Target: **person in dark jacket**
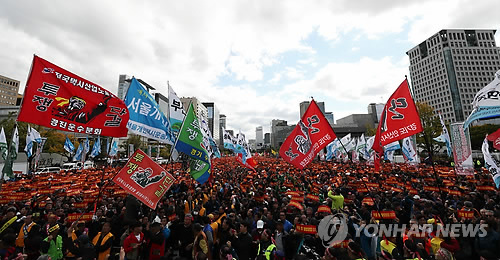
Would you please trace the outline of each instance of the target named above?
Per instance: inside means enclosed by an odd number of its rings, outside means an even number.
[[[233,246],[240,260],[247,260],[254,259],[256,255],[254,252],[255,252],[255,246],[253,242],[252,236],[248,233],[248,229],[250,228],[250,223],[249,223],[245,221],[240,224],[240,227],[239,234],[235,237]]]
[[[157,222],[156,222],[151,225],[151,229],[148,235],[147,241],[147,247],[148,257],[147,259],[155,260],[159,259],[164,256],[165,250],[165,238],[163,234],[161,224]]]
[[[27,237],[24,242],[25,244],[25,252],[27,255],[27,260],[36,260],[40,255],[40,250],[41,250],[40,246],[43,240],[42,236],[41,227],[40,225],[34,225],[29,232]]]
[[[97,258],[97,253],[94,247],[91,243],[89,237],[85,234],[80,234],[75,242],[72,238],[74,226],[73,224],[67,231],[67,236],[64,237],[64,243],[66,247],[76,258],[80,258],[83,260],[93,260]]]

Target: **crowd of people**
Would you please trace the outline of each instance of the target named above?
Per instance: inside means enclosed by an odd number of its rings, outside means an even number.
[[[280,159],[258,156],[255,171],[242,167],[232,156],[213,160],[212,178],[203,186],[193,181],[179,163],[164,166],[177,180],[153,211],[135,198],[120,191],[109,179],[117,169],[108,168],[33,176],[19,176],[16,181],[4,184],[0,193],[0,253],[1,259],[198,259],[441,259],[500,259],[500,193],[493,187],[491,175],[482,167],[472,176],[456,175],[451,167],[384,163],[380,172],[375,172],[373,167],[363,163],[358,164],[315,161],[301,171]],[[390,224],[404,224],[424,231],[420,236],[410,235],[406,229],[393,236],[370,236],[358,231],[372,224]],[[345,239],[325,244],[321,223],[324,218],[331,215],[338,216],[333,220],[346,219],[347,231]],[[435,232],[439,227],[450,223],[487,224],[485,236],[469,236],[458,231],[447,237]],[[372,212],[395,212],[395,218],[383,219],[375,217]],[[319,227],[317,232],[304,232],[303,226]],[[333,236],[340,231],[334,228],[326,233]],[[457,213],[472,212],[467,218]],[[90,217],[73,217],[88,212]]]

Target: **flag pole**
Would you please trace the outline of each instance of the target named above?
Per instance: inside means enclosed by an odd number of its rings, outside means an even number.
[[[437,173],[435,168],[433,156],[432,145],[432,140],[430,140],[429,139],[428,144],[426,139],[424,136],[424,141],[426,146],[427,146],[430,162],[432,166],[433,171],[436,184],[439,190],[439,193],[442,201],[444,204],[444,193],[441,188],[441,186],[439,182]],[[407,75],[405,75],[405,79],[407,82],[410,89],[411,90],[412,89],[407,77]],[[410,94],[413,100],[412,91],[410,91],[410,93]],[[418,154],[418,149],[417,151],[417,156]]]
[[[189,102],[188,110],[184,116],[183,123],[182,121],[181,127],[175,141],[174,145],[172,146],[169,158],[169,163],[171,162],[172,154],[172,153],[175,148],[177,143],[180,136],[180,132],[182,129],[184,125],[186,117],[187,117],[187,113],[192,104],[192,101]]]

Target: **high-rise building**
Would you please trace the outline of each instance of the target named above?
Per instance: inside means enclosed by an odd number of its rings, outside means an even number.
[[[295,126],[288,126],[286,120],[274,119],[271,122],[271,146],[274,148],[279,149],[281,145],[287,137],[293,130]]]
[[[195,112],[199,120],[204,120],[208,123],[208,109],[195,97],[182,97],[180,99],[186,112],[189,109],[189,105],[192,104]]]
[[[271,133],[265,133],[264,136],[264,146],[266,147],[270,147],[271,143]]]
[[[222,128],[226,129],[226,116],[224,114],[220,114],[219,117],[219,144],[222,145],[223,145],[223,133]]]
[[[300,117],[301,119],[310,104],[310,101],[305,101],[300,103]],[[325,107],[324,102],[316,102],[316,103],[322,112],[324,115],[325,113]]]
[[[202,104],[207,108],[208,118],[208,122],[209,128],[216,143],[220,143],[220,114],[218,109],[214,102],[203,102]]]
[[[130,83],[128,80],[131,78],[126,75],[123,74],[119,76],[118,88],[117,97],[123,100],[126,96]]]
[[[154,96],[155,100],[157,103],[161,112],[168,118],[169,116],[169,104],[168,97],[165,96],[160,93],[155,93]]]
[[[451,30],[441,30],[407,52],[410,60],[410,72],[414,100],[420,102],[425,102],[441,113],[447,122],[462,122],[468,117],[472,109],[471,104],[476,93],[486,85],[493,80],[494,74],[500,67],[500,48],[496,46],[494,35],[497,30],[474,30],[455,29]]]
[[[261,149],[263,147],[264,143],[263,127],[262,126],[258,126],[257,128],[256,126],[256,140],[255,138],[256,144],[256,149]]]
[[[0,106],[15,106],[16,104],[20,81],[16,80],[0,75]]]
[[[330,125],[334,125],[334,117],[333,112],[328,112],[324,113],[325,118],[326,118]]]
[[[367,108],[368,112],[369,115],[370,113],[373,117],[374,124],[375,122],[377,125],[381,117],[385,104],[381,103],[370,103]]]

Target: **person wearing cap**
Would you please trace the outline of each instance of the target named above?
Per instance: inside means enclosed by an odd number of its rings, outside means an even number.
[[[203,228],[199,223],[195,223],[193,228],[194,230],[194,237],[195,237],[192,249],[192,257],[193,259],[197,259],[198,254],[202,253],[210,259],[210,251],[208,246],[208,242],[205,234],[202,230]]]
[[[34,225],[36,225],[37,224],[32,221],[32,215],[28,215],[24,218],[24,222],[19,231],[18,234],[16,241],[16,247],[21,248],[21,249],[24,248],[24,241],[27,237],[31,229]]]
[[[111,247],[113,244],[114,237],[112,233],[110,232],[111,230],[111,225],[109,222],[105,222],[100,232],[93,238],[92,243],[94,246],[98,254],[98,256],[97,260],[103,260],[107,259],[110,255]]]
[[[41,246],[41,253],[49,255],[53,260],[58,260],[63,259],[63,240],[62,236],[58,234],[60,229],[59,225],[57,224],[53,224],[51,225],[50,225],[47,231],[49,235],[42,241]]]

